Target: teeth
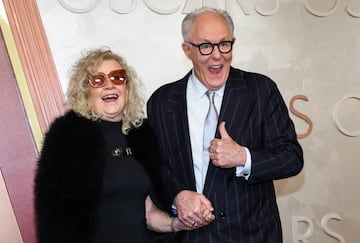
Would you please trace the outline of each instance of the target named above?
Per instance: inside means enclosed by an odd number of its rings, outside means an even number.
[[[107,95],[102,97],[102,99],[114,99],[118,98],[118,95],[113,94],[111,95]]]
[[[222,65],[215,65],[213,66],[209,67],[213,69],[220,68],[221,68]]]

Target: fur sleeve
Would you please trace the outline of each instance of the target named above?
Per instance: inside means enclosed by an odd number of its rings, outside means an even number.
[[[55,120],[46,134],[35,177],[35,208],[37,224],[38,243],[71,242],[91,242],[87,240],[91,235],[94,222],[95,210],[101,187],[103,172],[103,164],[101,160],[104,156],[103,148],[104,142],[100,127],[94,122],[79,116],[73,112],[66,113],[66,115]]]

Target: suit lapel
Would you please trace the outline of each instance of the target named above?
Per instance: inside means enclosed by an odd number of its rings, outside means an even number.
[[[171,136],[171,139],[176,139],[176,143],[171,143],[176,146],[170,149],[176,153],[176,159],[177,163],[170,161],[172,168],[176,168],[176,170],[182,175],[179,179],[185,183],[187,187],[193,189],[191,190],[196,190],[195,185],[195,177],[193,167],[193,162],[190,140],[188,121],[186,102],[186,90],[189,73],[179,82],[177,82],[171,90],[169,95],[169,99],[165,102],[167,105],[166,110],[166,114],[164,114],[165,119],[168,126],[168,136]]]
[[[231,68],[229,77],[225,86],[224,95],[219,116],[219,123],[224,120],[226,123],[225,128],[229,134],[235,141],[239,142],[241,132],[249,116],[249,112],[250,108],[249,103],[250,95],[250,91],[245,79],[243,78],[243,74],[241,70]],[[210,161],[204,188],[204,194],[209,197],[212,193],[216,192],[216,188],[233,176],[235,172],[235,168],[227,169],[222,169],[215,167]],[[217,129],[215,137],[220,138],[219,132]]]

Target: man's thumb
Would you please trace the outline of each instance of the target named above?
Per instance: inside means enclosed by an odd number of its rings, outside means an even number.
[[[219,131],[221,139],[229,138],[230,137],[228,133],[227,132],[226,128],[225,127],[225,123],[223,120],[219,125]]]

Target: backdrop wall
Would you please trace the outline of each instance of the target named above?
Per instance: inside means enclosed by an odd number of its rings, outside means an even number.
[[[105,45],[124,56],[137,71],[145,86],[147,99],[156,88],[165,83],[179,79],[191,68],[191,64],[186,58],[181,49],[182,40],[180,26],[185,13],[204,5],[217,7],[228,10],[235,22],[235,35],[237,39],[234,46],[233,66],[246,70],[263,73],[274,79],[288,105],[304,150],[305,168],[298,176],[276,182],[277,197],[281,213],[285,242],[358,242],[360,223],[360,200],[358,175],[360,170],[360,38],[360,2],[356,0],[205,0],[101,0],[59,0],[55,1],[39,0],[37,1],[64,92],[67,88],[69,68],[84,50]]]

